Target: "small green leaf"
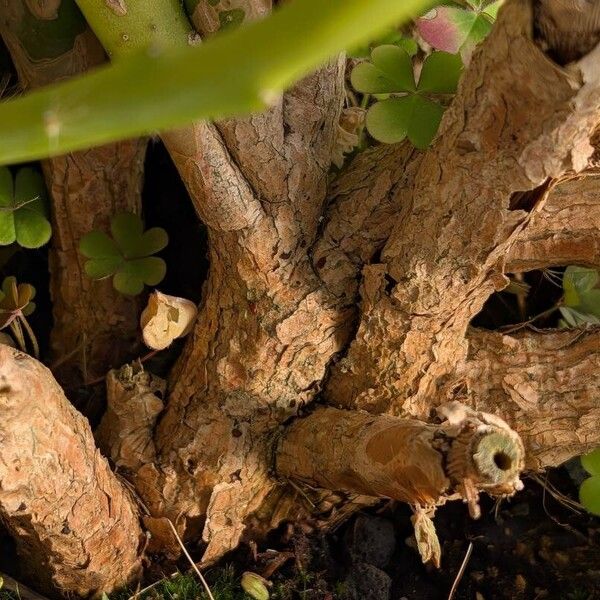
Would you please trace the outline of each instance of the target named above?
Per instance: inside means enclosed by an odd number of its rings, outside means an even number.
[[[599,281],[600,276],[596,270],[577,266],[568,266],[563,275],[563,305],[560,310],[568,324],[572,326],[588,323],[596,324],[600,323],[600,289],[596,287]]]
[[[411,58],[405,50],[393,45],[386,45],[375,48],[371,53],[372,62],[363,62],[356,66],[351,73],[351,83],[357,91],[371,94],[390,93],[415,90],[414,76]]]
[[[414,73],[411,58],[405,50],[395,45],[384,45],[374,48],[371,54],[372,64],[389,78],[396,83],[398,87],[394,91],[398,92],[403,91],[415,91],[415,86]]]
[[[167,233],[161,228],[156,227],[144,232],[141,217],[130,213],[120,213],[111,220],[111,232],[114,239],[100,231],[93,231],[85,235],[80,242],[80,252],[88,259],[84,267],[87,275],[96,280],[113,276],[113,286],[121,293],[128,295],[138,295],[143,289],[144,285],[156,285],[165,277],[166,265],[162,259],[151,255],[163,249],[168,243]]]
[[[583,481],[579,490],[579,497],[581,502],[588,512],[600,516],[600,476],[596,475]]]
[[[121,258],[121,254],[115,242],[104,232],[94,230],[86,234],[81,238],[79,246],[80,251],[86,258],[101,258],[116,257]]]
[[[135,249],[132,248],[131,258],[144,257],[157,253],[166,247],[168,243],[168,236],[165,230],[159,227],[155,227],[148,230],[135,242]]]
[[[408,136],[412,143],[419,148],[427,148],[437,131],[444,109],[438,104],[417,95],[411,95],[400,98],[393,98],[379,102],[371,107],[367,113],[366,120],[367,129],[374,138],[385,143],[398,143]]]
[[[412,38],[403,38],[395,42],[400,48],[405,50],[410,57],[414,57],[418,51],[418,45],[416,41]]]
[[[408,132],[409,120],[412,113],[412,107],[414,96],[408,96],[401,98],[395,98],[379,102],[373,105],[368,111],[366,117],[366,125],[369,132],[376,140],[389,144],[399,142],[406,138]]]
[[[20,246],[27,248],[37,248],[47,243],[51,236],[51,226],[47,218],[46,201],[46,192],[43,179],[40,173],[30,168],[22,168],[17,173],[14,186],[8,169],[2,168],[0,172],[0,245],[7,245],[16,241]]]
[[[113,284],[115,289],[124,295],[133,296],[140,294],[143,290],[145,284],[136,271],[135,266],[131,263],[125,263],[113,279]]]
[[[589,453],[581,457],[581,461],[582,465],[587,472],[591,475],[595,475],[600,476],[600,448],[596,448],[596,449]]]
[[[115,274],[123,264],[124,260],[121,256],[115,257],[96,258],[85,261],[84,270],[89,277],[96,280],[100,280]]]
[[[415,147],[422,149],[426,149],[431,143],[437,132],[442,117],[444,112],[444,108],[435,102],[417,96],[413,110],[412,117],[408,133],[408,137]]]
[[[142,236],[144,227],[141,218],[133,213],[123,212],[114,216],[111,222],[111,232],[115,241],[126,257],[131,252],[135,252],[135,246],[141,236]]]
[[[155,257],[147,257],[133,260],[126,264],[133,266],[132,267],[140,278],[146,285],[153,286],[157,285],[164,277],[166,273],[166,263],[161,258]]]
[[[50,240],[52,233],[51,226],[47,218],[41,213],[26,206],[21,209],[14,212],[14,223],[16,238],[20,246],[30,249],[38,248],[44,245]]]
[[[428,56],[423,65],[418,85],[419,92],[442,93],[455,93],[463,66],[462,61],[459,55],[442,52],[435,52]]]
[[[483,12],[488,15],[491,19],[495,20],[497,18],[497,14],[504,1],[505,0],[497,0],[490,3],[484,7]]]
[[[595,315],[582,312],[571,307],[559,307],[560,312],[569,327],[576,327],[587,324],[600,324],[600,318],[596,317]]]

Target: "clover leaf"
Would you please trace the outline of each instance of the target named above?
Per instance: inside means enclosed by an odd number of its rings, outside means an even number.
[[[372,47],[383,45],[396,45],[403,49],[411,56],[415,56],[418,51],[418,46],[416,41],[410,37],[404,37],[402,33],[395,28],[388,31],[372,42],[363,44],[352,49],[348,53],[348,55],[354,58],[369,58]]]
[[[46,191],[41,173],[31,168],[22,168],[17,172],[14,182],[10,170],[5,167],[0,167],[0,245],[8,245],[14,242],[25,248],[37,248],[47,243],[51,236],[51,226],[47,218],[46,199]]]
[[[584,324],[600,324],[600,290],[597,286],[600,276],[596,270],[577,266],[568,266],[563,275],[563,301],[560,311],[563,318],[560,325],[573,327]]]
[[[91,231],[80,240],[80,252],[88,259],[84,266],[86,274],[93,279],[98,280],[113,276],[114,288],[122,294],[134,296],[142,292],[145,285],[152,286],[156,285],[165,277],[166,265],[162,259],[152,255],[163,249],[168,244],[168,236],[164,229],[157,227],[145,231],[141,217],[131,213],[120,213],[113,218],[111,224],[111,237],[102,231]]]
[[[435,49],[455,54],[460,52],[465,64],[469,63],[473,50],[489,33],[503,0],[467,0],[468,7],[453,5],[440,6],[432,9],[417,21],[417,28],[422,38]]]
[[[393,94],[391,98],[381,99],[369,108],[366,118],[366,125],[369,132],[376,140],[386,143],[397,143],[407,137],[417,147],[423,149],[429,145],[436,133],[444,111],[443,106],[429,97],[430,95],[455,93],[462,67],[461,57],[443,52],[434,52],[424,61],[418,82],[416,82],[411,58],[407,52],[398,46],[384,45],[374,49],[371,54],[371,61],[361,63],[354,68],[351,75],[351,83],[357,91],[368,94]]]
[[[600,516],[600,475],[593,475],[582,482],[579,491],[579,497],[581,502],[587,511],[595,515]]]
[[[0,329],[7,327],[17,318],[21,316],[29,316],[35,309],[35,305],[32,301],[36,293],[35,288],[31,285],[26,283],[18,284],[15,276],[10,276],[5,278],[0,289]]]

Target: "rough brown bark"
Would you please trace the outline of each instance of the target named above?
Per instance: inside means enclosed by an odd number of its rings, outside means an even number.
[[[235,546],[244,528],[244,518],[259,507],[275,483],[268,476],[271,431],[316,395],[331,355],[342,347],[343,340],[336,332],[340,318],[310,265],[308,251],[315,238],[325,194],[337,119],[341,106],[343,64],[335,60],[285,96],[279,109],[269,116],[275,133],[263,143],[267,153],[263,156],[243,136],[235,148],[235,160],[230,152],[231,172],[242,179],[243,189],[252,190],[251,202],[258,206],[252,226],[228,231],[226,224],[210,228],[211,269],[195,331],[184,355],[172,378],[173,385],[166,411],[158,427],[156,441],[160,459],[158,469],[149,465],[146,474],[153,499],[141,491],[154,514],[185,515],[190,536],[203,527],[208,546],[206,561]],[[211,198],[210,180],[201,179],[202,193]],[[238,126],[251,130],[257,118]],[[253,159],[265,168],[248,167]]]
[[[429,424],[431,409],[452,400],[505,418],[523,436],[532,468],[552,464],[599,442],[591,426],[598,409],[593,393],[598,363],[597,332],[501,335],[469,330],[469,323],[493,290],[504,287],[506,269],[522,270],[557,256],[570,261],[579,254],[563,240],[565,210],[579,240],[596,240],[597,224],[588,228],[579,215],[578,201],[589,180],[554,181],[588,167],[592,152],[590,137],[600,118],[597,73],[598,48],[566,70],[551,62],[533,40],[534,1],[508,0],[493,34],[475,56],[433,148],[422,154],[406,145],[369,151],[358,158],[331,190],[332,204],[326,208],[328,179],[343,96],[344,60],[334,60],[284,95],[267,114],[209,125],[201,124],[163,136],[209,231],[211,267],[196,328],[170,379],[169,401],[151,438],[160,403],[153,382],[143,374],[124,372],[109,377],[110,410],[99,433],[108,454],[125,469],[151,514],[143,519],[157,542],[167,543],[165,517],[189,537],[203,536],[208,545],[203,561],[212,562],[237,545],[244,533],[264,533],[284,520],[327,511],[337,501],[351,507],[366,502],[365,493],[434,505],[456,495],[475,505],[478,488],[510,494],[517,484],[499,490],[473,478],[480,470],[468,436],[450,411],[447,425]],[[326,490],[315,507],[308,507],[293,478],[346,491],[333,500]],[[326,381],[325,401],[351,409],[321,408],[301,420],[292,420],[321,393]],[[357,315],[360,319],[356,338],[327,381],[330,363],[350,342]],[[505,424],[466,410],[467,418],[507,431]],[[359,272],[365,263],[362,285],[360,315],[355,314]],[[215,17],[210,15],[196,27],[209,34]],[[236,2],[234,7],[266,7],[262,2]],[[8,432],[24,427],[22,418],[9,422]],[[596,206],[590,189],[583,206]],[[548,433],[557,413],[561,424]],[[372,416],[356,408],[387,414]],[[138,556],[129,549],[131,565]],[[588,253],[584,263],[596,264]]]
[[[464,336],[468,325],[492,291],[505,287],[505,256],[531,217],[530,211],[511,209],[511,198],[539,189],[533,203],[543,202],[545,180],[585,168],[593,150],[589,140],[600,116],[598,111],[600,92],[592,64],[600,50],[596,49],[569,71],[552,64],[530,38],[533,16],[531,3],[509,2],[503,9],[493,32],[475,57],[461,83],[458,94],[445,115],[437,142],[422,158],[409,202],[403,206],[397,223],[383,251],[381,264],[369,265],[363,272],[361,324],[347,356],[337,364],[325,392],[332,403],[382,412],[426,418],[438,388],[465,356],[469,347]],[[531,120],[530,111],[536,105],[536,118]]]
[[[32,357],[0,344],[0,518],[7,529],[15,538],[23,569],[28,578],[47,593],[61,594],[68,593],[85,596],[111,590],[127,583],[138,575],[141,567],[140,554],[143,539],[134,502],[96,449],[89,424],[71,405],[49,371]]]
[[[439,396],[457,398],[477,410],[486,411],[501,416],[519,433],[525,446],[527,467],[536,470],[559,465],[572,457],[584,454],[600,444],[598,425],[600,418],[597,375],[600,364],[600,329],[594,328],[589,330],[537,331],[524,331],[509,335],[472,329],[468,335],[469,349],[466,361],[457,367],[455,375],[439,390]]]
[[[62,366],[56,371],[60,381],[69,386],[104,375],[111,366],[118,366],[131,355],[137,334],[137,301],[117,294],[109,280],[97,282],[90,280],[83,271],[84,260],[78,252],[79,239],[86,233],[94,229],[108,230],[111,217],[121,211],[141,213],[141,193],[145,141],[133,139],[44,161],[43,168],[50,196],[53,231],[50,253],[51,287],[54,322],[51,337],[52,355]],[[82,73],[104,62],[105,56],[101,46],[71,0],[48,4],[30,4],[20,0],[2,0],[4,8],[0,20],[0,32],[10,51],[19,75],[20,86],[25,90],[41,86]],[[47,48],[37,48],[36,27],[46,27],[44,41],[58,45],[66,39],[68,48],[59,47],[52,55]],[[57,19],[58,11],[71,11],[74,15],[73,31],[66,30]],[[42,50],[49,54],[41,57],[37,54]],[[56,30],[48,29],[56,21]],[[34,14],[31,6],[37,7]]]
[[[371,415],[357,411],[344,411],[332,408],[319,409],[306,418],[298,419],[288,427],[276,450],[276,470],[280,474],[331,490],[342,490],[374,497],[386,497],[424,508],[436,506],[456,494],[470,501],[467,491],[484,489],[499,495],[511,494],[522,487],[519,476],[523,463],[523,449],[519,437],[500,421],[483,414],[468,414],[456,406],[449,409],[457,414],[441,425],[429,425],[421,421]]]
[[[545,202],[539,204],[532,213],[530,220],[510,249],[505,268],[507,272],[516,273],[556,266],[565,266],[574,264],[595,268],[600,267],[600,173],[594,170],[579,177],[570,177],[552,187]]]
[[[271,527],[298,505],[298,497],[269,477],[271,439],[278,426],[317,396],[328,364],[351,336],[357,273],[363,262],[373,259],[388,236],[390,216],[400,207],[380,264],[365,267],[361,324],[348,356],[339,362],[327,387],[327,398],[334,404],[427,419],[439,387],[456,379],[455,370],[467,357],[466,328],[489,294],[505,285],[504,262],[510,248],[532,217],[526,210],[511,210],[511,202],[571,169],[583,170],[591,154],[590,134],[598,119],[597,89],[587,57],[574,71],[564,71],[548,60],[531,39],[533,12],[531,3],[509,2],[493,35],[476,57],[446,118],[437,144],[424,155],[405,146],[366,153],[337,186],[322,237],[317,234],[334,131],[317,127],[337,117],[341,87],[332,87],[332,66],[302,83],[265,116],[221,123],[196,136],[194,145],[181,154],[182,173],[202,215],[210,225],[211,269],[196,330],[174,374],[169,402],[157,431],[158,464],[144,466],[135,481],[154,516],[170,515],[190,537],[203,530],[207,563],[236,545],[246,525],[265,519]],[[210,209],[231,181],[241,190],[223,214]],[[387,159],[377,179],[360,182],[368,169]],[[225,164],[226,183],[215,178],[210,166]],[[534,203],[542,207],[545,188],[533,193]],[[313,265],[310,248],[317,238]],[[531,119],[531,106],[536,106],[536,119]]]

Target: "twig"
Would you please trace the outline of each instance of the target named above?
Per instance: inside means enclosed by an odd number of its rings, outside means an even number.
[[[543,317],[550,315],[558,309],[560,305],[558,304],[544,311],[524,322],[511,326],[507,328],[500,328],[500,331],[504,334],[508,334],[523,328],[527,326],[537,320]]]
[[[463,576],[472,553],[473,547],[473,543],[474,542],[470,541],[464,558],[460,567],[448,596],[448,600],[452,600],[457,590],[459,584]]]
[[[170,519],[167,520],[183,552],[190,564],[192,568],[196,573],[207,593],[210,600],[215,600],[207,583],[205,579],[186,549],[175,527]]]
[[[32,345],[34,357],[38,360],[40,355],[39,349],[39,345],[35,334],[33,330],[25,317],[22,313],[19,318],[28,335]]]

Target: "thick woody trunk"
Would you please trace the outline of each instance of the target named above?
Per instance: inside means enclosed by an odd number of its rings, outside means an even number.
[[[169,380],[169,396],[162,414],[162,383],[133,367],[114,372],[108,378],[109,409],[97,435],[104,450],[129,478],[151,513],[143,518],[156,543],[169,545],[167,517],[188,537],[206,541],[205,562],[215,561],[247,535],[262,535],[285,519],[317,518],[333,506],[326,489],[316,507],[308,506],[295,481],[334,490],[343,510],[367,502],[366,496],[400,498],[421,511],[456,497],[467,500],[475,516],[479,490],[502,496],[516,491],[523,462],[535,469],[559,462],[600,442],[600,434],[592,425],[597,416],[598,331],[506,334],[475,331],[468,325],[492,292],[506,285],[505,273],[576,261],[595,266],[599,235],[591,139],[600,118],[600,82],[597,77],[598,47],[566,70],[551,61],[533,38],[536,2],[508,0],[489,39],[474,57],[433,147],[423,154],[405,145],[371,150],[358,157],[332,186],[327,185],[344,94],[344,60],[334,60],[290,90],[265,114],[213,124],[198,124],[162,135],[210,235],[210,267],[197,324]],[[96,489],[104,489],[120,512],[103,515],[102,525],[83,532],[78,521],[68,527],[78,541],[97,530],[115,536],[105,550],[88,543],[89,564],[104,564],[111,585],[135,572],[139,530],[131,503],[96,452],[84,427],[76,457],[96,470],[87,511],[94,511]],[[81,424],[72,412],[62,415],[64,399],[50,380],[44,410],[57,406],[61,427],[80,432]],[[24,489],[4,499],[2,486],[0,509],[13,532]],[[53,552],[55,513],[35,530],[40,551]],[[212,33],[220,12],[211,8],[191,15],[201,34]],[[270,8],[265,2],[236,0],[234,7],[255,18]],[[9,405],[7,434],[24,429],[25,418]],[[7,353],[7,381],[20,362]],[[34,360],[25,360],[38,378],[48,375]],[[51,448],[56,465],[64,463],[63,450]],[[31,448],[1,447],[0,452],[31,452]],[[321,392],[327,406],[310,406]],[[595,219],[591,225],[582,217],[581,206]],[[65,589],[80,590],[65,574]],[[68,545],[55,553],[69,560]]]
[[[112,215],[124,211],[140,213],[143,166],[145,143],[142,139],[113,144],[43,161],[43,168],[50,196],[53,231],[50,252],[51,288],[54,322],[51,337],[52,357],[61,365],[57,372],[61,383],[70,386],[104,375],[110,367],[118,366],[131,355],[136,341],[137,327],[137,301],[118,294],[113,288],[110,280],[94,282],[83,271],[83,260],[78,250],[80,238],[92,229],[108,230]],[[26,90],[78,75],[104,62],[105,53],[72,0],[64,0],[54,3],[28,3],[21,0],[5,0],[0,18],[0,32],[11,54],[18,72],[21,87]],[[44,32],[43,41],[38,34]]]
[[[7,346],[0,345],[0,520],[15,538],[20,558],[20,566],[29,579],[50,595],[53,590],[84,596],[101,593],[126,584],[139,575],[141,566],[140,558],[143,542],[135,503],[96,449],[89,424],[70,404],[49,371],[34,359]]]

